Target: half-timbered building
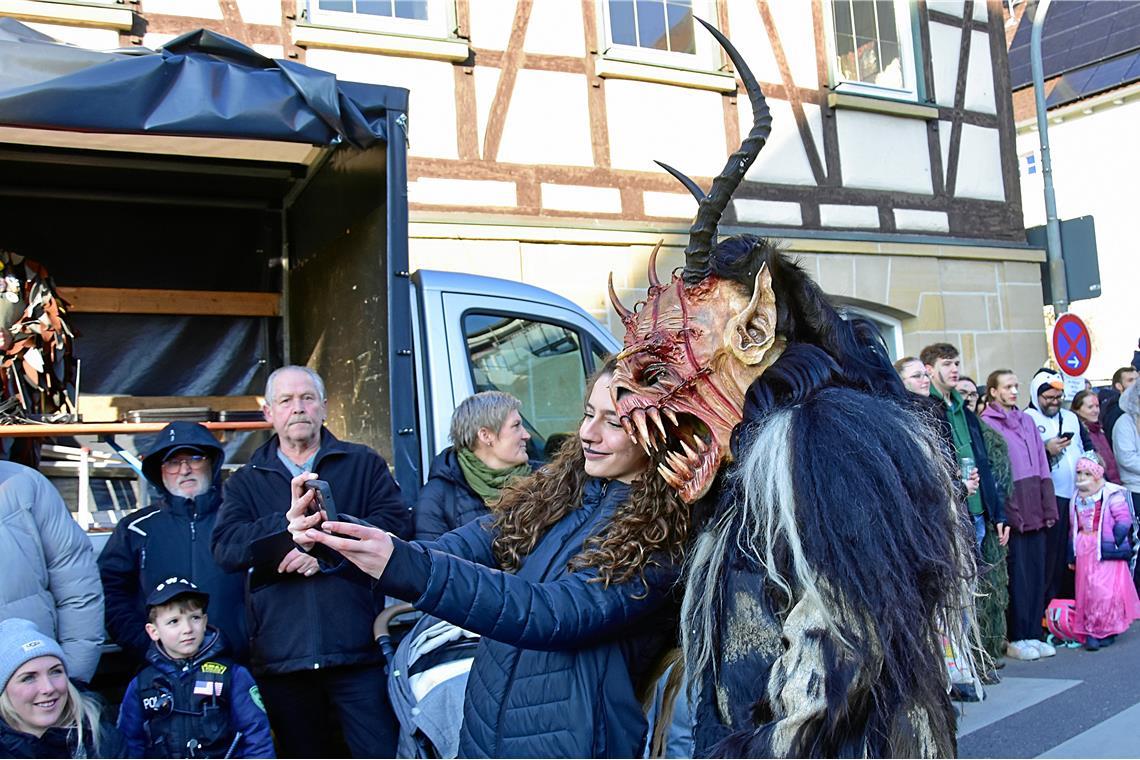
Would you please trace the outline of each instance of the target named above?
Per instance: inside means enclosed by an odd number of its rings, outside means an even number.
[[[647,253],[662,238],[661,269],[679,264],[696,203],[689,193],[653,161],[665,161],[707,187],[752,121],[751,109],[725,56],[693,17],[707,19],[734,40],[763,86],[773,114],[772,138],[744,180],[722,223],[722,234],[745,231],[779,238],[836,302],[877,321],[894,355],[913,354],[927,343],[946,339],[962,348],[965,372],[979,377],[997,366],[1011,366],[1027,378],[1045,357],[1039,264],[1044,253],[1025,246],[1002,5],[967,0],[370,0],[0,0],[0,15],[15,16],[62,40],[89,47],[160,46],[180,33],[203,26],[238,38],[269,57],[296,59],[346,79],[407,87],[411,92],[408,162],[412,266],[492,274],[537,284],[570,297],[616,328],[604,295],[606,276],[612,271],[620,296],[632,303],[645,291]]]

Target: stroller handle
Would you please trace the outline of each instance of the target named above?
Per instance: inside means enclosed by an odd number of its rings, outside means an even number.
[[[388,637],[389,633],[389,626],[392,619],[400,615],[414,611],[414,606],[409,603],[397,603],[384,608],[376,617],[373,624],[372,631],[374,640],[378,640],[381,636]]]

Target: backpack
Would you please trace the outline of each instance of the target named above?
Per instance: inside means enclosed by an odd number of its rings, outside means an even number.
[[[1085,636],[1076,632],[1074,628],[1076,615],[1074,599],[1052,599],[1046,610],[1045,617],[1046,626],[1050,633],[1049,638],[1049,643],[1056,643],[1074,647],[1084,644]]]

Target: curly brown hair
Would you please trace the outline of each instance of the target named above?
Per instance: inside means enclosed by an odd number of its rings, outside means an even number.
[[[570,560],[570,570],[597,568],[599,581],[606,585],[624,583],[635,578],[644,579],[644,571],[650,563],[678,563],[682,560],[690,522],[689,513],[674,491],[657,474],[658,458],[650,460],[643,475],[633,482],[629,499],[617,508],[612,518],[599,533],[587,539],[582,550]],[[531,552],[548,529],[572,511],[581,507],[584,490],[589,477],[585,471],[585,458],[581,441],[576,433],[565,441],[552,461],[528,477],[514,482],[504,488],[499,500],[490,507],[494,515],[492,547],[496,561],[504,571],[517,572],[526,556]],[[588,392],[598,380],[613,371],[612,362],[607,362],[587,387]]]

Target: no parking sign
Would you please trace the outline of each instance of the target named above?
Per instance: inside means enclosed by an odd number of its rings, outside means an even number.
[[[1081,377],[1087,370],[1091,360],[1091,337],[1087,327],[1080,318],[1073,314],[1067,313],[1058,318],[1053,328],[1052,343],[1054,358],[1063,374],[1073,377]]]

